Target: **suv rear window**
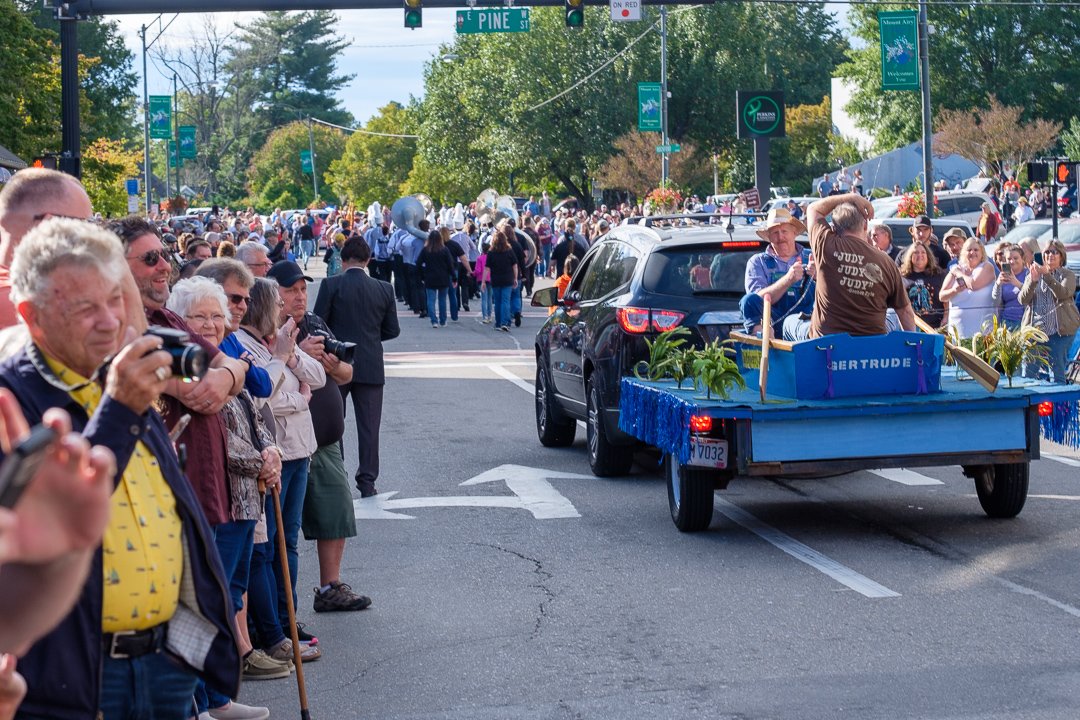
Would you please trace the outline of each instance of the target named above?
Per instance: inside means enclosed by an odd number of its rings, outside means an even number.
[[[744,278],[746,265],[750,257],[761,251],[761,247],[749,250],[725,250],[720,247],[693,246],[658,250],[649,255],[642,278],[642,287],[647,291],[671,296],[690,297],[697,291],[726,296],[740,297],[745,294]]]

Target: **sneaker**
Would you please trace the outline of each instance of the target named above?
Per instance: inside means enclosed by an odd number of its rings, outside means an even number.
[[[302,623],[297,622],[297,636],[302,644],[311,645],[318,645],[319,643],[318,638],[306,632],[306,626]]]
[[[522,317],[520,313],[515,313],[514,316],[514,323],[515,327],[520,327],[522,323]]]
[[[256,649],[243,660],[243,680],[269,680],[289,677],[291,670],[291,662],[287,663],[272,658],[260,650]]]
[[[510,328],[508,325],[504,325],[498,328],[498,329],[504,332],[509,333],[510,333]]]
[[[290,639],[286,638],[281,641],[276,645],[266,650],[267,654],[272,658],[280,661],[287,659],[291,661],[293,658],[293,647]],[[318,660],[321,656],[321,652],[318,647],[314,646],[301,647],[301,661],[306,663]]]
[[[490,317],[484,317],[482,321],[483,324],[491,324],[494,320]]]
[[[439,327],[440,326],[436,323],[432,323],[431,327],[434,329],[438,329]]]
[[[452,318],[450,322],[455,323],[459,323],[459,319],[455,318]]]
[[[315,612],[354,611],[367,609],[372,603],[371,599],[366,596],[356,594],[349,585],[334,580],[330,585],[330,590],[322,592],[319,588],[315,588],[315,595],[313,605]]]
[[[270,716],[269,708],[249,706],[233,701],[219,708],[211,708],[206,712],[212,720],[267,720]]]

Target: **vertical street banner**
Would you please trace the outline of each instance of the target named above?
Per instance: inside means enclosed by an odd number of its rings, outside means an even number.
[[[880,39],[881,61],[881,86],[883,90],[920,90],[918,50],[918,12],[912,11],[878,12]]]
[[[638,83],[638,130],[644,132],[662,132],[661,106],[662,83]]]
[[[177,168],[180,161],[178,157],[177,144],[172,139],[168,139],[169,168],[173,169]]]
[[[309,174],[313,172],[312,158],[310,150],[300,150],[300,157],[301,169],[303,173]]]
[[[196,126],[180,126],[178,129],[180,158],[193,159],[197,157],[196,134]]]
[[[154,139],[170,139],[172,135],[172,96],[150,96],[148,105],[150,137]]]

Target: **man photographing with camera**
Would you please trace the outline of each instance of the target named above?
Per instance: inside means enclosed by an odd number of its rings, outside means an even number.
[[[357,535],[351,492],[339,444],[344,432],[344,403],[339,386],[348,384],[353,378],[352,356],[356,344],[338,341],[322,319],[307,310],[308,300],[307,283],[312,281],[294,261],[280,261],[269,270],[268,277],[278,280],[280,296],[284,304],[281,321],[291,317],[299,329],[298,344],[303,351],[321,363],[330,381],[313,391],[309,406],[318,448],[312,456],[302,518],[302,528],[305,539],[316,541],[320,572],[320,587],[315,589],[314,608],[317,612],[362,610],[371,605],[370,598],[355,593],[349,585],[340,582],[340,570],[346,539]]]
[[[162,337],[129,331],[123,288],[130,276],[117,237],[86,222],[51,218],[27,234],[17,250],[12,267],[12,298],[32,341],[0,367],[0,384],[12,392],[29,424],[40,423],[50,408],[62,408],[88,443],[109,448],[116,460],[109,520],[76,605],[54,630],[34,644],[18,665],[30,688],[19,717],[44,718],[127,717],[146,707],[158,718],[183,718],[198,675],[235,695],[239,685],[239,662],[224,581],[214,549],[207,543],[211,533],[193,489],[181,470],[162,418],[150,408],[172,380],[173,355],[162,351]],[[9,567],[3,567],[0,583],[7,587]]]

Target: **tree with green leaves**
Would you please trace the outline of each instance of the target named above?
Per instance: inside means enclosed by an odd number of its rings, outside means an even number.
[[[654,149],[660,142],[660,134],[633,130],[614,141],[616,153],[600,168],[597,177],[605,188],[627,190],[633,193],[637,198],[642,199],[659,184],[660,156]],[[702,154],[693,142],[688,141],[681,146],[681,152],[670,155],[669,176],[673,186],[691,192],[704,191],[711,186],[712,175],[709,159]]]
[[[777,183],[789,186],[798,193],[807,194],[812,193],[814,181],[824,173],[835,171],[838,162],[845,165],[853,164],[861,159],[861,154],[854,142],[833,132],[831,101],[827,95],[820,103],[789,106],[786,112],[786,137],[775,142],[771,154],[774,164],[772,176]]]
[[[237,86],[253,89],[259,111],[269,127],[279,127],[299,117],[312,117],[339,125],[351,125],[353,117],[339,105],[338,93],[354,76],[337,74],[337,58],[350,42],[336,33],[337,15],[324,9],[298,12],[273,11],[263,13],[248,25],[241,26],[228,65],[228,70]]]
[[[119,217],[127,214],[128,207],[125,180],[138,177],[142,155],[141,151],[126,150],[122,142],[101,137],[82,150],[82,182],[91,201],[93,209],[107,217]]]
[[[4,40],[0,45],[0,108],[0,143],[20,157],[27,159],[44,152],[58,150],[60,139],[59,114],[60,102],[59,51],[48,32],[37,28],[26,15],[19,10],[11,0],[0,0],[0,35]]]
[[[1080,45],[1080,23],[1075,22],[1075,9],[1042,2],[1006,5],[990,2],[975,2],[969,5],[931,5],[928,11],[930,24],[934,27],[929,46],[931,103],[935,114],[943,110],[971,111],[987,107],[992,96],[1008,106],[1022,107],[1024,121],[1038,118],[1065,123],[1080,112],[1080,100],[1074,90],[1080,80],[1080,65],[1071,49]],[[906,9],[905,5],[853,5],[847,16],[854,35],[862,41],[863,47],[850,51],[850,61],[839,68],[838,74],[855,86],[847,109],[861,128],[876,134],[875,151],[886,152],[921,138],[921,99],[918,91],[882,91],[878,11]]]
[[[403,195],[402,188],[411,172],[416,151],[416,139],[393,136],[412,133],[416,126],[407,109],[394,101],[379,109],[379,115],[371,119],[363,129],[348,136],[343,155],[329,167],[327,177],[336,195],[361,207],[367,207],[371,202],[378,201],[383,204],[390,204]]]
[[[330,166],[340,159],[345,149],[346,139],[342,131],[313,123],[294,122],[273,131],[253,158],[248,174],[249,201],[261,209],[307,207],[316,200],[311,175],[302,171],[301,153],[310,149],[309,129],[313,136],[315,149],[315,170],[319,178],[320,200],[338,200],[328,182]]]

